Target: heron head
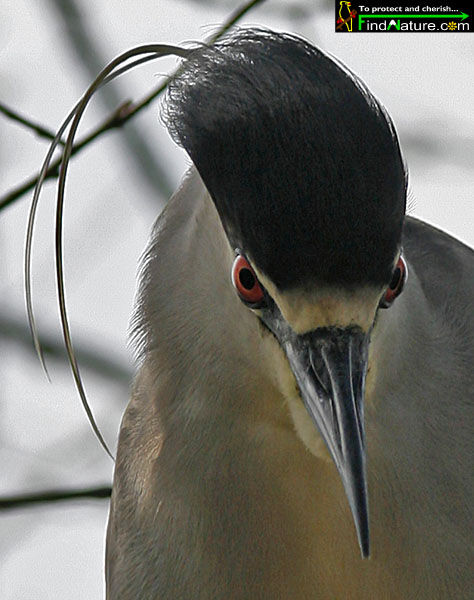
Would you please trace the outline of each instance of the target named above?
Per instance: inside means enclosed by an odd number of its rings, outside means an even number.
[[[230,274],[237,295],[283,351],[309,418],[322,436],[339,472],[351,508],[363,556],[369,555],[369,533],[364,416],[364,390],[371,332],[379,309],[390,306],[402,289],[407,269],[401,253],[401,239],[406,199],[406,174],[394,127],[382,106],[356,77],[336,61],[298,37],[263,30],[247,29],[238,31],[212,47],[201,47],[191,54],[169,89],[165,120],[174,138],[185,148],[197,168],[213,200],[235,257]]]

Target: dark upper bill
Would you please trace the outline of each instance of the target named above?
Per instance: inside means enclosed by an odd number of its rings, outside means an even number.
[[[279,319],[271,328],[285,351],[298,384],[303,401],[309,414],[319,430],[334,460],[341,477],[353,516],[362,556],[369,557],[369,530],[364,421],[364,394],[368,352],[369,336],[358,327],[339,328],[335,327],[323,328],[301,335],[296,334]]]

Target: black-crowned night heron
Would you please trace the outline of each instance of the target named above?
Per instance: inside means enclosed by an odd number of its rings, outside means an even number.
[[[466,599],[472,596],[472,422],[467,403],[473,392],[472,371],[473,254],[468,248],[432,227],[405,215],[407,178],[396,134],[386,111],[354,75],[301,38],[248,28],[190,54],[169,89],[165,119],[174,138],[185,148],[194,165],[157,222],[144,264],[134,331],[143,361],[121,427],[107,540],[107,595],[110,600],[217,600]]]

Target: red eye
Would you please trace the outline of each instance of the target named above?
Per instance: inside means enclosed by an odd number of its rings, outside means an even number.
[[[232,282],[242,300],[251,305],[257,305],[261,303],[264,298],[264,293],[252,268],[244,256],[238,255],[235,260],[232,267]]]
[[[401,255],[392,274],[392,279],[380,303],[380,308],[389,308],[398,295],[402,292],[407,276],[407,267],[405,261]]]

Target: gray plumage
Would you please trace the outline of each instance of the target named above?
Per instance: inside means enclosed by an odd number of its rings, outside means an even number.
[[[144,264],[136,328],[142,363],[121,429],[107,542],[108,599],[320,599],[467,599],[472,592],[472,357],[473,353],[472,308],[474,281],[472,251],[447,235],[414,219],[407,217],[403,245],[410,272],[405,291],[390,310],[381,312],[372,337],[371,352],[376,358],[375,373],[365,395],[372,547],[370,561],[361,561],[348,509],[334,464],[311,455],[295,432],[279,380],[279,360],[284,360],[250,311],[240,303],[228,281],[233,256],[212,202],[197,174],[192,171],[158,220]]]

